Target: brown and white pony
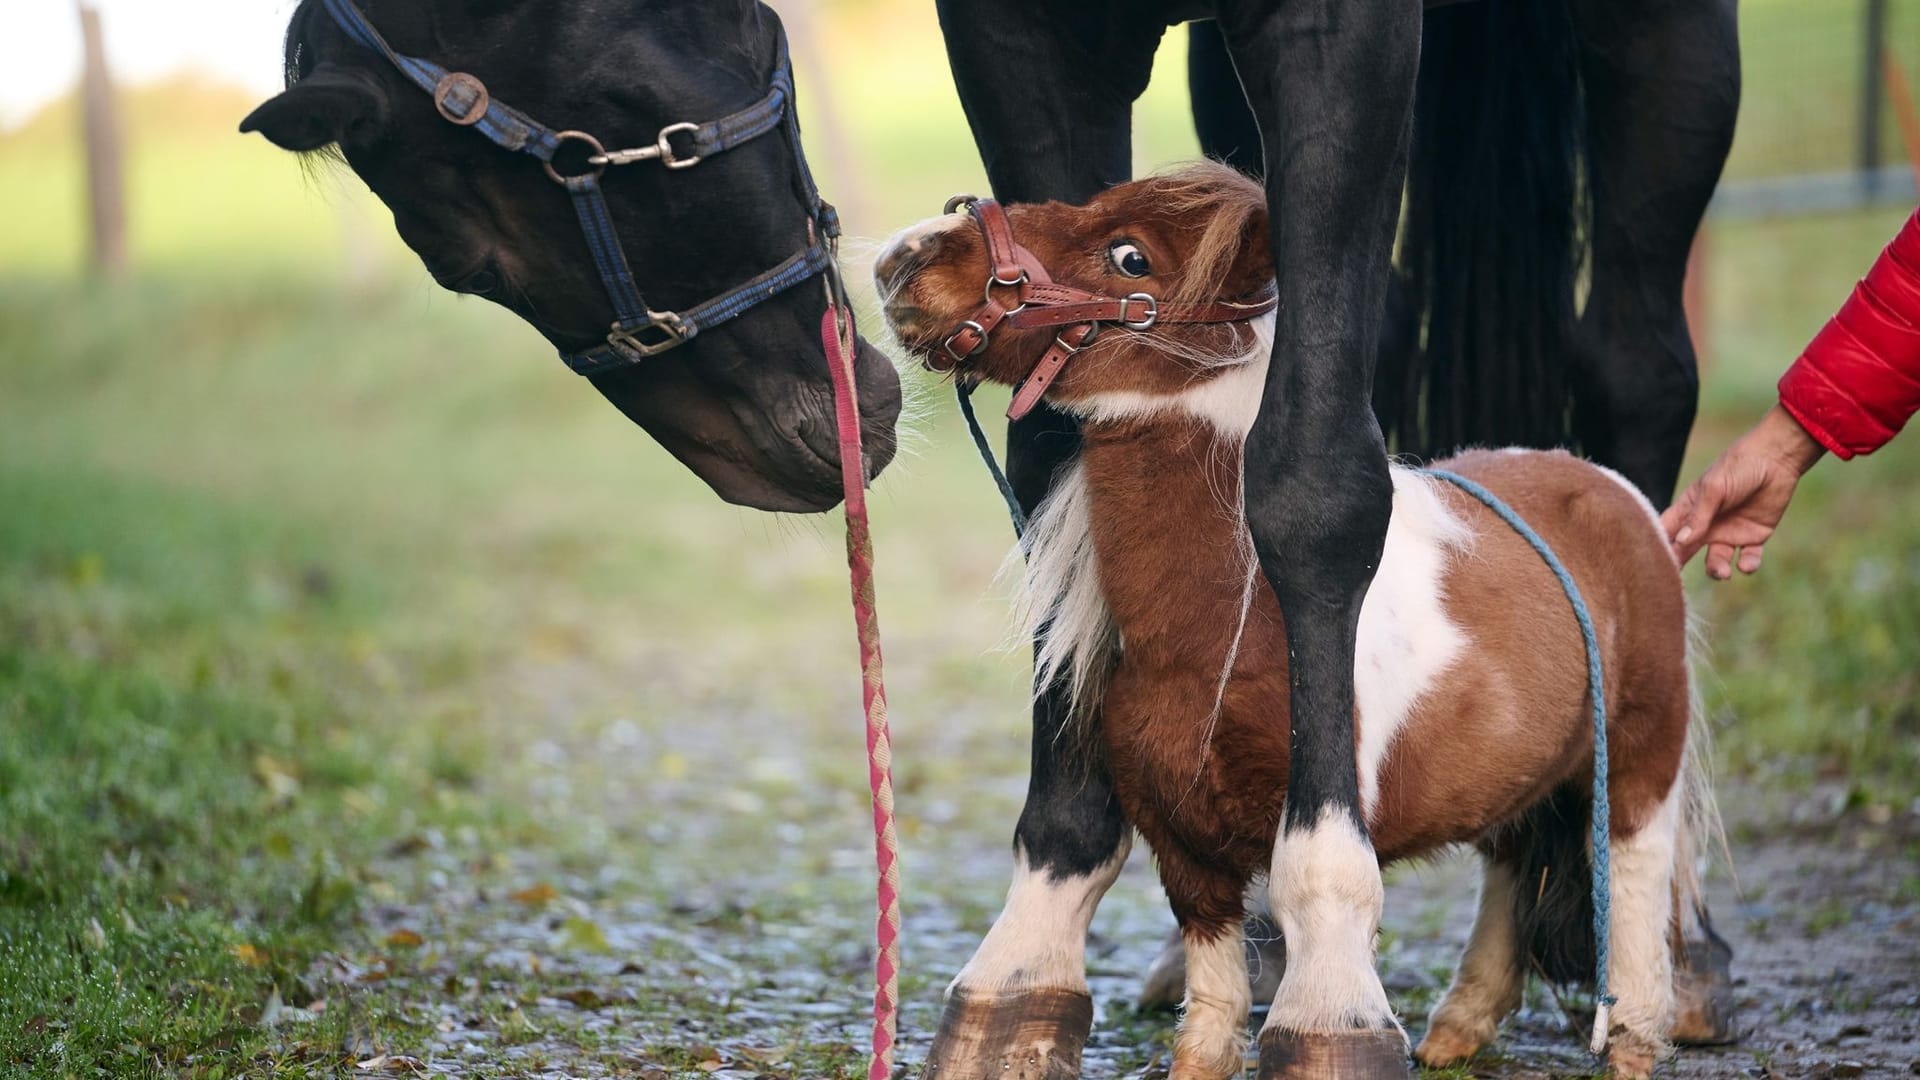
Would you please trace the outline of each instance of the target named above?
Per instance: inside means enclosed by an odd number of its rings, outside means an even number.
[[[1261,1040],[1263,1076],[1301,1052],[1280,1033],[1354,1030],[1353,1001],[1379,995],[1370,1014],[1389,1012],[1372,970],[1376,925],[1356,924],[1351,912],[1380,909],[1378,867],[1353,864],[1355,820],[1333,809],[1305,833],[1280,832],[1289,765],[1288,633],[1271,589],[1264,587],[1241,505],[1242,448],[1266,383],[1273,315],[1243,322],[1130,329],[1111,323],[1058,371],[1046,399],[1081,420],[1084,448],[1033,521],[1025,543],[1028,623],[1043,639],[1036,685],[1064,677],[1103,741],[1124,812],[1151,846],[1186,946],[1189,984],[1172,1073],[1183,1080],[1241,1075],[1249,1000],[1241,927],[1248,883],[1263,874],[1290,956]],[[1415,1055],[1429,1066],[1461,1061],[1486,1044],[1519,1001],[1529,968],[1566,982],[1593,974],[1587,846],[1593,753],[1583,640],[1559,583],[1528,543],[1473,497],[1417,470],[1395,466],[1392,528],[1355,628],[1356,765],[1365,826],[1382,863],[1473,844],[1485,861],[1478,917],[1456,975]],[[1686,768],[1692,703],[1686,606],[1677,568],[1645,498],[1617,475],[1560,452],[1473,451],[1439,464],[1491,488],[1549,541],[1585,595],[1603,652],[1610,738],[1612,1073],[1645,1077],[1664,1050],[1674,1015],[1674,916],[1694,888],[1685,837],[1701,794]],[[1109,297],[1147,292],[1168,305],[1259,297],[1273,278],[1262,189],[1224,166],[1200,165],[1111,189],[1080,208],[1056,203],[1005,208],[1015,241],[1065,286]],[[902,232],[875,267],[895,331],[909,348],[964,379],[1022,384],[1059,329],[999,325],[981,350],[956,362],[938,346],[979,305],[990,270],[981,228],[953,213]]]

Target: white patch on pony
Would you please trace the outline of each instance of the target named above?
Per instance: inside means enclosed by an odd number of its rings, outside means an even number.
[[[1174,395],[1152,395],[1130,391],[1103,392],[1060,403],[1061,407],[1089,421],[1109,421],[1140,418],[1178,411],[1210,424],[1220,432],[1243,440],[1250,430],[1262,401],[1273,340],[1275,315],[1270,313],[1248,321],[1253,340],[1239,357],[1197,370],[1192,385]]]
[[[1030,868],[1024,850],[1016,850],[1015,874],[1001,914],[947,991],[988,998],[1042,988],[1088,992],[1085,964],[1086,937],[1097,905],[1117,878],[1132,844],[1129,830],[1112,858],[1089,875],[1055,878],[1048,870]]]
[[[1251,1003],[1247,963],[1241,925],[1237,924],[1210,942],[1183,934],[1186,957],[1187,991],[1174,1048],[1174,1072],[1180,1076],[1239,1077],[1243,1070],[1247,1038],[1246,1023]]]
[[[1491,1042],[1500,1022],[1520,1005],[1522,999],[1523,975],[1515,918],[1515,875],[1511,865],[1485,859],[1476,920],[1452,981],[1430,1020],[1428,1040],[1451,1042],[1450,1053],[1443,1061],[1455,1060]]]
[[[1269,884],[1271,905],[1288,949],[1286,968],[1264,1028],[1311,1034],[1347,1033],[1359,1028],[1400,1030],[1374,966],[1374,944],[1385,897],[1376,852],[1345,810],[1330,805],[1314,825],[1303,829],[1280,828],[1274,848]]]
[[[1361,807],[1370,822],[1377,806],[1381,771],[1394,742],[1421,697],[1430,691],[1466,648],[1467,634],[1444,611],[1443,588],[1451,555],[1468,547],[1474,535],[1470,526],[1454,514],[1437,492],[1436,481],[1397,465],[1391,469],[1394,499],[1382,560],[1361,606],[1355,653],[1355,697],[1359,712],[1357,758]]]
[[[1677,779],[1649,819],[1632,836],[1613,835],[1610,840],[1611,866],[1610,958],[1608,968],[1611,991],[1619,999],[1611,1011],[1611,1025],[1632,1048],[1658,1056],[1664,1053],[1675,1010],[1670,932],[1674,913],[1672,889],[1683,805],[1686,801],[1685,783]]]

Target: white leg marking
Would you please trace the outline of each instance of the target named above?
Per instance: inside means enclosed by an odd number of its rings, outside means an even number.
[[[1634,1049],[1659,1055],[1664,1052],[1675,1009],[1670,941],[1673,910],[1672,882],[1685,785],[1677,781],[1651,819],[1631,837],[1611,839],[1610,989],[1618,1000],[1611,1012],[1612,1027],[1625,1032]]]
[[[1300,1033],[1348,1033],[1357,1028],[1399,1028],[1374,966],[1374,944],[1383,905],[1383,889],[1376,853],[1345,812],[1330,806],[1311,828],[1295,831],[1281,827],[1275,846],[1269,887],[1272,907],[1288,947],[1287,967],[1265,1026]]]
[[[1179,1080],[1221,1080],[1242,1074],[1246,1042],[1246,1024],[1251,1002],[1242,927],[1238,923],[1210,942],[1184,935],[1188,978],[1184,1009],[1175,1044],[1173,1076]]]
[[[1485,862],[1476,918],[1454,978],[1430,1020],[1429,1039],[1441,1030],[1456,1043],[1452,1048],[1456,1053],[1469,1053],[1493,1040],[1500,1022],[1522,1003],[1523,975],[1517,942],[1514,906],[1516,884],[1512,867],[1489,860]]]
[[[1383,556],[1360,611],[1355,656],[1355,688],[1359,732],[1357,755],[1361,808],[1370,821],[1378,802],[1380,774],[1392,744],[1421,697],[1432,689],[1469,644],[1465,633],[1448,615],[1443,604],[1443,588],[1451,556],[1471,544],[1472,528],[1453,514],[1435,491],[1434,483],[1410,470],[1393,467],[1394,501]]]
[[[1042,988],[1088,992],[1085,974],[1085,941],[1096,907],[1117,878],[1132,844],[1129,831],[1112,859],[1087,876],[1055,879],[1048,870],[1030,868],[1024,851],[1017,851],[1015,874],[1003,910],[977,950],[949,987],[949,993],[960,991],[986,997]]]

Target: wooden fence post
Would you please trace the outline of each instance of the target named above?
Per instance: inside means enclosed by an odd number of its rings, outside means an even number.
[[[122,149],[116,120],[113,87],[107,63],[99,12],[86,0],[77,0],[84,50],[82,91],[92,242],[89,268],[98,276],[113,278],[124,275],[128,261]]]

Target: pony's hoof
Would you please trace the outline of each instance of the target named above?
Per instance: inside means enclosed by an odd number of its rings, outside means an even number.
[[[1616,1031],[1607,1053],[1607,1075],[1610,1080],[1646,1080],[1651,1076],[1663,1048],[1651,1045],[1625,1035]]]
[[[1286,950],[1278,928],[1265,916],[1257,915],[1247,920],[1245,937],[1250,974],[1250,998],[1257,1006],[1271,1002],[1277,993],[1285,969]],[[1177,1010],[1183,1003],[1186,987],[1186,962],[1184,946],[1177,928],[1170,934],[1161,951],[1149,967],[1136,1003],[1137,1008],[1144,1012]]]
[[[1484,1041],[1474,1039],[1470,1034],[1445,1024],[1434,1024],[1429,1029],[1413,1053],[1418,1063],[1427,1067],[1437,1068],[1452,1065],[1472,1057],[1482,1046]]]
[[[1730,947],[1715,938],[1701,942],[1688,942],[1682,964],[1675,966],[1674,987],[1677,1009],[1669,1038],[1676,1044],[1699,1046],[1725,1045],[1737,1041]]]
[[[1260,1033],[1258,1080],[1388,1080],[1412,1075],[1405,1036],[1396,1029],[1378,1029],[1328,1034],[1297,1033],[1275,1028]]]
[[[1088,993],[1055,989],[1035,990],[993,998],[977,997],[957,988],[947,999],[941,1022],[921,1074],[922,1080],[1077,1080],[1080,1074],[1081,1056],[1092,1025],[1092,1000]]]

